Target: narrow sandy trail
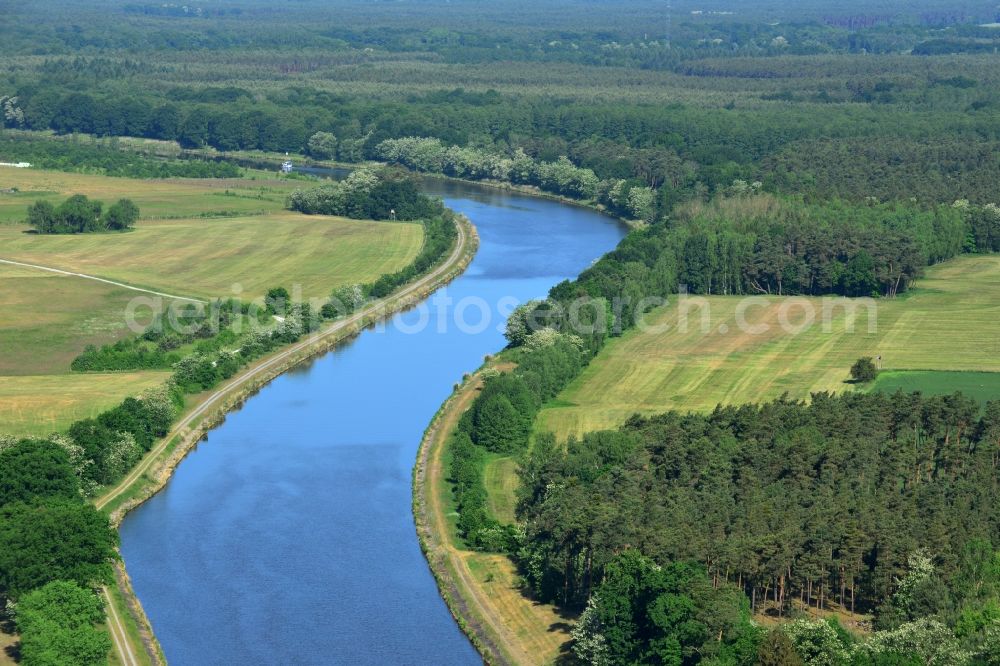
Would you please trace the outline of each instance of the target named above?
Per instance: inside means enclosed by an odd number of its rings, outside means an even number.
[[[199,303],[209,303],[207,301],[200,299],[154,291],[115,281],[91,275],[69,271],[41,265],[27,263],[4,259],[0,259],[0,263],[10,265],[44,271],[62,275],[81,278],[100,282],[119,287],[139,292],[151,294],[177,300]]]
[[[117,653],[121,661],[124,666],[139,666],[131,645],[126,631],[106,587],[102,587],[101,590],[105,601],[108,619],[108,628]]]
[[[452,569],[459,580],[464,602],[473,606],[476,613],[490,628],[492,634],[502,642],[502,650],[511,656],[518,664],[532,664],[535,660],[518,641],[512,640],[505,620],[483,592],[469,570],[467,561],[451,541],[445,507],[437,490],[444,481],[443,455],[447,438],[455,429],[460,418],[476,398],[482,386],[482,379],[478,375],[467,384],[446,409],[432,434],[421,461],[425,472],[423,493],[427,504],[430,527],[438,553],[451,559]],[[494,660],[503,662],[504,653],[492,654]]]

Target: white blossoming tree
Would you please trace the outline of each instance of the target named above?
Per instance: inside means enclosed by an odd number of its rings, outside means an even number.
[[[894,630],[878,632],[858,647],[857,652],[874,658],[883,655],[901,654],[918,656],[926,666],[963,666],[970,663],[972,654],[962,648],[952,631],[938,620],[931,618],[923,618],[907,623]]]
[[[828,623],[822,620],[805,619],[792,622],[785,626],[784,630],[794,646],[797,653],[809,666],[843,666],[849,663],[850,655],[837,633]]]
[[[594,599],[592,597],[588,602],[587,607],[581,615],[571,634],[573,641],[573,653],[581,662],[595,666],[610,666],[609,652],[606,638],[603,634]]]

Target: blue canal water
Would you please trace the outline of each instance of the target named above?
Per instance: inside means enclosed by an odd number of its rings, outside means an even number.
[[[612,219],[582,208],[463,184],[429,180],[424,188],[470,218],[480,231],[480,250],[465,274],[419,307],[276,379],[234,412],[185,458],[164,491],[127,516],[121,527],[121,549],[137,593],[171,664],[480,664],[480,658],[450,616],[417,543],[411,510],[411,471],[423,431],[458,379],[504,345],[501,330],[512,303],[542,296],[558,281],[574,277],[617,243],[626,231]]]

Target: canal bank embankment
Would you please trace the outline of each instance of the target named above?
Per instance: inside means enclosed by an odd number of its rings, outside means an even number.
[[[334,322],[316,335],[261,359],[217,390],[198,400],[174,427],[118,485],[95,500],[96,508],[107,511],[116,529],[128,513],[148,500],[165,487],[177,467],[207,434],[225,420],[227,414],[242,407],[246,401],[271,381],[285,372],[355,338],[362,332],[391,316],[415,305],[462,273],[472,260],[478,247],[478,236],[472,223],[463,216],[457,216],[458,233],[455,245],[448,257],[428,274],[401,288],[395,294],[375,302],[348,318]],[[165,656],[124,566],[120,564],[116,568],[116,581],[119,595],[130,616],[130,630],[118,638],[130,641],[134,652],[139,648],[149,664],[165,664]],[[142,645],[134,645],[137,636]],[[127,663],[129,656],[119,657]]]

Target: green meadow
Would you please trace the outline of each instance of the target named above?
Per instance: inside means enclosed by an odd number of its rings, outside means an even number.
[[[418,255],[424,238],[420,224],[370,222],[323,216],[306,216],[284,210],[285,195],[295,183],[276,180],[140,180],[27,169],[0,169],[0,190],[18,187],[18,194],[0,194],[0,236],[0,258],[90,275],[153,291],[202,299],[237,295],[244,299],[262,296],[271,286],[300,287],[303,297],[324,297],[340,285],[375,281],[380,275],[402,269]],[[88,345],[107,344],[132,334],[126,324],[126,306],[142,292],[97,281],[0,263],[0,434],[42,435],[64,428],[76,420],[94,415],[166,379],[168,372],[145,372],[71,374],[70,363]],[[125,233],[37,236],[20,223],[28,205],[41,197],[57,202],[76,192],[109,204],[120,198],[129,197],[139,205],[142,216],[135,230]]]
[[[48,200],[55,204],[73,194],[83,194],[109,205],[119,198],[130,198],[140,207],[142,219],[155,219],[208,216],[265,214],[284,210],[286,195],[303,183],[290,180],[283,180],[262,172],[256,173],[253,178],[225,179],[133,179],[35,169],[0,168],[0,223],[15,223],[23,220],[28,206],[38,200]]]
[[[859,356],[881,356],[884,370],[961,371],[943,378],[887,374],[878,387],[908,384],[923,390],[932,385],[950,392],[952,386],[967,386],[987,395],[998,383],[984,381],[974,388],[956,378],[969,371],[1000,372],[1000,340],[996,327],[1000,317],[1000,256],[967,256],[931,268],[913,291],[904,298],[875,301],[874,308],[858,307],[853,315],[837,305],[827,327],[821,324],[824,299],[759,298],[744,312],[746,321],[756,332],[741,331],[736,318],[741,297],[693,297],[688,303],[686,332],[682,325],[682,308],[676,300],[649,315],[650,324],[669,327],[657,332],[634,330],[610,342],[590,366],[539,415],[535,430],[555,432],[559,439],[597,429],[617,427],[633,413],[651,414],[671,410],[711,411],[716,405],[764,401],[785,395],[802,400],[814,392],[854,390],[847,382],[851,365]],[[803,323],[808,309],[816,313],[816,322],[797,333],[783,330],[781,317],[794,326]],[[702,326],[704,312],[709,312],[707,331]]]
[[[928,395],[949,395],[959,391],[983,404],[989,401],[1000,400],[1000,373],[994,372],[909,371],[889,371],[880,374],[874,383],[873,390],[888,393],[899,391],[908,392],[918,392]]]
[[[61,235],[34,235],[14,226],[0,226],[0,258],[79,272],[171,294],[207,299],[237,295],[247,298],[262,297],[270,287],[301,285],[303,295],[323,297],[340,284],[371,282],[384,273],[398,270],[410,263],[420,250],[423,231],[419,224],[370,222],[284,212],[278,212],[262,216],[141,221],[133,232],[113,234]],[[242,291],[234,293],[233,285],[239,285]]]

